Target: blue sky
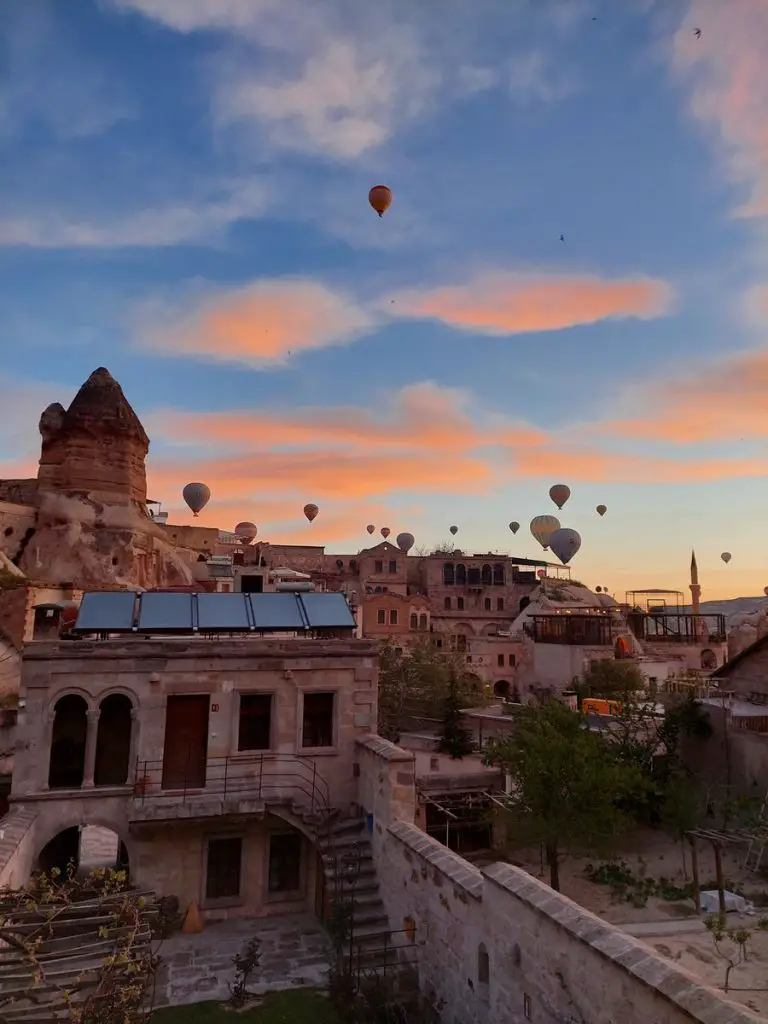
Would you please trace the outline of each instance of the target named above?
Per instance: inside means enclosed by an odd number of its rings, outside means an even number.
[[[0,193],[1,473],[11,475],[35,463],[38,414],[49,400],[67,401],[95,366],[108,366],[152,435],[150,490],[182,522],[181,483],[204,478],[214,495],[200,521],[229,530],[239,518],[254,520],[266,540],[316,539],[334,549],[359,548],[368,522],[414,532],[420,545],[444,540],[453,522],[464,549],[538,553],[526,525],[535,514],[554,511],[546,491],[562,480],[574,493],[559,518],[583,534],[573,574],[621,593],[631,586],[683,586],[690,547],[696,545],[706,597],[761,592],[767,580],[755,557],[762,518],[768,420],[762,408],[768,361],[763,345],[768,305],[768,73],[757,42],[768,34],[768,8],[754,0],[639,0],[442,0],[438,3],[270,0],[9,0],[0,29],[0,137],[4,185]],[[368,189],[381,181],[393,188],[394,204],[381,221],[367,206]],[[300,515],[306,500],[322,506],[311,528]],[[524,524],[514,541],[505,526],[513,518]],[[733,551],[727,570],[718,556]]]

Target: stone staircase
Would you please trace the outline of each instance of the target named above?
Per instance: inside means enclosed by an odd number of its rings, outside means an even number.
[[[380,893],[371,842],[362,816],[344,816],[338,811],[311,814],[295,806],[293,810],[312,831],[324,868],[327,893],[331,899],[337,898],[352,901],[352,958],[361,969],[374,971],[390,969],[398,962],[398,951],[394,948],[402,936],[391,936],[389,919]]]

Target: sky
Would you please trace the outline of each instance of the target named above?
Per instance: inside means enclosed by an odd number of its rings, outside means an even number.
[[[150,434],[149,488],[174,522],[193,522],[179,495],[188,480],[208,483],[213,497],[197,522],[230,530],[240,519],[257,523],[260,538],[352,552],[367,544],[366,523],[414,533],[418,547],[446,541],[454,524],[461,549],[541,556],[527,525],[534,515],[556,512],[548,487],[565,482],[573,493],[558,518],[582,536],[572,576],[615,593],[642,587],[686,588],[690,550],[696,548],[704,599],[761,594],[768,577],[761,552],[768,466],[768,61],[768,3],[754,0],[376,0],[4,0],[0,40],[0,477],[33,475],[39,451],[38,418],[49,401],[67,403],[94,368],[104,365],[117,378]],[[381,220],[368,206],[368,190],[381,182],[393,190],[393,205]],[[301,514],[306,501],[321,507],[312,525]]]

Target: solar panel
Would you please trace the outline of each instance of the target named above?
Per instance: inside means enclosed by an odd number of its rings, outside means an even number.
[[[253,628],[248,614],[249,610],[246,600],[246,595],[239,593],[198,593],[197,598],[198,626],[201,631],[247,631]]]
[[[79,609],[74,632],[129,632],[133,629],[134,609],[136,595],[131,592],[116,592],[89,592],[84,594]]]
[[[294,593],[264,593],[258,594],[252,593],[245,596],[250,602],[256,630],[303,630],[307,629],[307,623]]]
[[[310,629],[325,628],[354,628],[356,624],[344,595],[340,593],[304,593],[299,595],[299,600],[302,604]]]
[[[192,606],[192,593],[180,593],[146,592],[140,596],[140,607],[138,625],[139,631],[162,632],[191,632],[193,627]]]

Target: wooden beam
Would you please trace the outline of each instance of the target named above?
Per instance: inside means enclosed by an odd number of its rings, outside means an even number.
[[[691,848],[692,891],[694,904],[697,914],[701,914],[701,901],[699,871],[698,852],[696,838],[693,834],[688,836]]]
[[[725,924],[726,918],[726,911],[722,857],[722,847],[717,841],[713,844],[715,859],[716,877],[718,889],[719,910],[721,922]]]

